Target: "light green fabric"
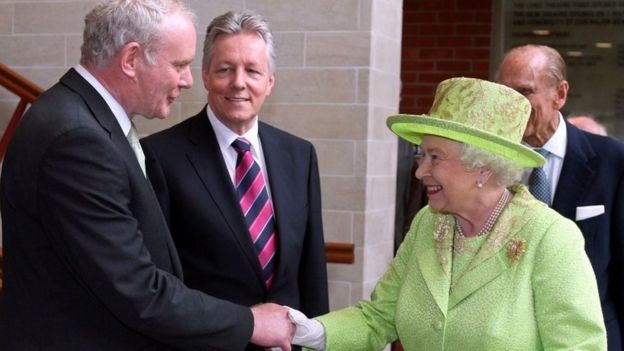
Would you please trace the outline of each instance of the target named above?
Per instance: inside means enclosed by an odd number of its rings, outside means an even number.
[[[511,189],[515,195],[488,238],[458,281],[454,289],[450,292],[450,274],[453,231],[448,216],[436,215],[427,207],[418,213],[405,240],[390,267],[374,289],[370,301],[361,301],[357,305],[319,317],[326,330],[326,350],[379,350],[399,337],[406,351],[459,350],[463,351],[506,350],[606,350],[606,337],[595,278],[584,248],[583,238],[576,225],[533,198],[524,186],[518,185]],[[517,254],[517,260],[513,259],[512,244],[525,247],[526,252]]]
[[[390,116],[387,120],[388,127],[397,135],[415,144],[420,144],[424,134],[440,136],[484,149],[516,162],[523,167],[539,167],[543,165],[544,158],[529,148],[521,144],[522,136],[531,112],[531,105],[526,98],[509,87],[479,79],[462,77],[447,79],[438,85],[433,105],[427,115],[402,115]]]

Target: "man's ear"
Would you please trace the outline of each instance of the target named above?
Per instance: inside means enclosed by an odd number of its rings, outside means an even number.
[[[119,56],[120,60],[119,64],[122,71],[125,75],[131,79],[133,79],[136,77],[137,67],[140,63],[140,61],[143,57],[143,51],[141,45],[136,42],[128,42],[120,51]]]
[[[566,80],[562,80],[557,86],[556,91],[556,97],[554,102],[555,106],[554,106],[556,110],[559,110],[564,106],[567,99],[567,96],[569,88],[569,84]]]

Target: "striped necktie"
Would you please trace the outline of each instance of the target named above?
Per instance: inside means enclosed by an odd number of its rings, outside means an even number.
[[[277,246],[277,237],[271,202],[266,187],[264,176],[259,165],[254,159],[250,150],[251,144],[245,138],[239,137],[231,145],[238,154],[235,171],[235,186],[240,205],[245,218],[248,229],[262,269],[262,279],[267,290],[270,288],[274,275],[275,257]]]
[[[139,164],[144,175],[146,175],[145,160],[145,156],[142,150],[139,140],[138,133],[133,123],[126,137],[129,143],[137,158]]]
[[[529,190],[534,197],[550,206],[551,197],[551,193],[550,184],[546,173],[542,167],[534,168],[529,178]],[[543,149],[535,149],[536,153],[537,152],[545,158],[547,159],[548,151]]]

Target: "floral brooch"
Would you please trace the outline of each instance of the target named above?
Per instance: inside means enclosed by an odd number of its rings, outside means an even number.
[[[523,254],[527,251],[526,247],[526,243],[525,240],[513,240],[508,244],[507,249],[507,256],[513,261],[518,261],[522,255]]]

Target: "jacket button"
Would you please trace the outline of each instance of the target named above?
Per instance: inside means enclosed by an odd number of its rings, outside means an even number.
[[[432,323],[433,328],[438,331],[442,329],[443,325],[444,324],[440,321],[439,321]]]

